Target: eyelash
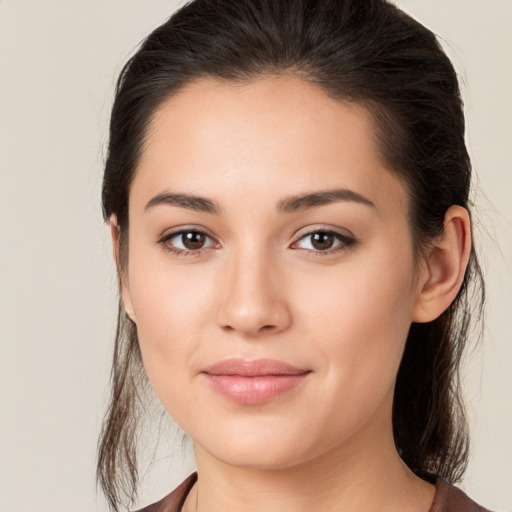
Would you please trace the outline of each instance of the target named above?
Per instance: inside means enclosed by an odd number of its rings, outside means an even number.
[[[332,249],[324,250],[320,250],[304,249],[314,256],[325,257],[354,247],[359,242],[354,238],[331,229],[316,229],[303,234],[300,237],[294,244],[310,236],[320,233],[326,235],[332,235],[341,243]],[[172,239],[180,235],[191,233],[201,234],[211,239],[213,238],[203,230],[196,228],[192,229],[183,229],[167,234],[157,241],[162,245],[165,250],[172,253],[177,256],[195,257],[200,256],[201,252],[214,248],[214,246],[193,250],[185,250],[171,246],[167,243]]]
[[[192,233],[201,234],[211,239],[212,237],[202,230],[197,228],[192,229],[183,229],[173,232],[166,234],[157,242],[162,245],[166,251],[170,252],[178,256],[186,256],[190,257],[199,256],[201,252],[213,248],[211,247],[194,250],[185,250],[170,246],[168,243],[170,240],[180,235],[188,233]]]
[[[353,247],[357,244],[357,240],[355,238],[331,229],[324,228],[310,231],[302,234],[294,244],[315,234],[331,235],[335,237],[340,244],[331,249],[323,250],[304,249],[314,256],[324,257],[347,250]]]

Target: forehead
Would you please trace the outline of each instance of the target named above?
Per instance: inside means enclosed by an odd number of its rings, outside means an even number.
[[[401,182],[388,170],[379,154],[374,126],[369,112],[361,105],[333,100],[317,87],[295,76],[266,77],[249,83],[239,84],[211,79],[203,79],[190,84],[164,102],[154,115],[147,131],[141,157],[132,187],[135,193],[130,201],[160,193],[168,188],[208,195],[223,195],[228,191],[249,189],[254,194],[270,200],[274,193],[276,202],[285,189],[291,195],[311,190],[344,187],[371,196],[374,202],[384,200],[404,207],[405,191]]]

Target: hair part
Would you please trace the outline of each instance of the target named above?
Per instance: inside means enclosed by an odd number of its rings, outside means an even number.
[[[120,272],[127,270],[129,193],[152,118],[163,102],[191,83],[207,77],[239,84],[281,74],[296,76],[311,83],[336,100],[363,105],[373,117],[380,153],[388,168],[406,184],[410,199],[410,224],[417,256],[443,231],[445,213],[452,204],[468,208],[471,166],[464,139],[464,114],[456,73],[432,32],[385,0],[195,0],[185,5],[148,36],[134,56],[125,65],[118,79],[110,125],[110,137],[102,191],[103,214],[107,222],[115,214],[120,231]],[[449,482],[457,482],[463,474],[468,460],[468,435],[459,381],[460,366],[472,320],[479,320],[485,295],[482,274],[473,245],[461,290],[448,309],[433,322],[411,325],[396,384],[393,408],[393,424],[396,447],[404,462],[418,475],[429,480],[439,475]],[[120,307],[112,373],[112,394],[99,441],[97,479],[114,511],[124,503],[133,503],[137,492],[137,428],[143,407],[137,390],[147,384],[135,327]]]

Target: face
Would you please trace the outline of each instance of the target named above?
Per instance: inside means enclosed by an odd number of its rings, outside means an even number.
[[[390,435],[393,387],[418,294],[416,283],[406,188],[385,166],[376,148],[374,128],[364,108],[334,101],[313,86],[293,77],[280,77],[238,86],[205,79],[188,86],[165,103],[154,116],[129,196],[129,249],[122,299],[136,324],[144,363],[152,387],[171,416],[188,433],[200,450],[219,460],[239,466],[263,468],[289,467],[364,443],[375,444]]]

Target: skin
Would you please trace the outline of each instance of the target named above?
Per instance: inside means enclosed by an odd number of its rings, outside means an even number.
[[[434,487],[415,476],[400,460],[393,442],[391,415],[394,384],[410,323],[434,320],[451,302],[460,286],[471,248],[468,212],[454,205],[446,214],[444,233],[415,264],[408,214],[409,198],[404,183],[388,170],[380,157],[370,116],[363,107],[336,102],[311,85],[291,76],[265,78],[242,86],[206,79],[191,84],[163,104],[152,120],[140,162],[130,190],[128,266],[121,273],[123,302],[137,328],[144,364],[152,386],[167,411],[194,441],[199,480],[187,498],[184,510],[215,511],[407,511],[428,512],[434,495]],[[211,390],[201,372],[205,367],[229,357],[277,359],[312,371],[300,386],[260,405],[235,404]],[[371,205],[352,200],[337,201],[291,212],[280,212],[275,207],[287,197],[346,188],[365,197]],[[208,198],[219,205],[219,215],[166,203],[146,207],[153,198],[169,192]],[[315,247],[310,235],[329,228],[356,241],[351,245],[334,236],[331,250]],[[180,228],[207,232],[202,249],[189,251],[180,236],[168,237]],[[114,216],[111,223],[116,258],[119,262],[119,229]],[[173,246],[188,251],[188,255],[172,253]]]

